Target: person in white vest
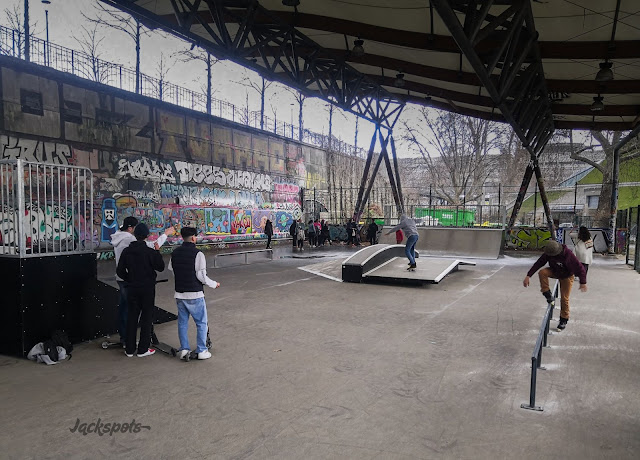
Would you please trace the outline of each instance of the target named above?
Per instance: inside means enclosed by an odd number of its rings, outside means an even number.
[[[590,234],[589,230],[585,227],[581,226],[578,232],[578,238],[576,242],[574,251],[577,258],[582,264],[587,272],[590,264],[592,263],[593,251],[593,241]]]

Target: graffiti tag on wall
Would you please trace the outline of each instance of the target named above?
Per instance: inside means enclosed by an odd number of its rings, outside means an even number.
[[[551,238],[551,234],[548,229],[528,228],[514,228],[510,230],[508,237],[508,245],[520,249],[527,249],[534,250],[543,248]]]

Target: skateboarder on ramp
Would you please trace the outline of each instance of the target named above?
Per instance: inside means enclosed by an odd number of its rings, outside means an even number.
[[[413,219],[411,219],[405,214],[403,214],[398,225],[390,229],[385,235],[388,235],[397,231],[398,230],[402,230],[407,237],[407,241],[405,249],[405,253],[409,261],[409,267],[406,269],[413,272],[416,268],[415,251],[415,247],[419,237],[416,225]]]

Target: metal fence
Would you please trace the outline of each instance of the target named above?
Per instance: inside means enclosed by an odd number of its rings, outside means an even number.
[[[92,252],[93,218],[93,178],[90,169],[80,167],[27,162],[23,160],[0,160],[0,256],[25,257]]]
[[[627,238],[626,245],[626,264],[632,266],[636,271],[640,273],[640,252],[638,249],[638,242],[640,238],[640,206],[633,208],[627,209],[626,224],[627,230],[626,234]]]
[[[535,405],[537,376],[537,369],[543,370],[547,369],[542,366],[542,351],[543,347],[548,347],[548,336],[550,333],[550,320],[552,319],[555,301],[554,303],[548,303],[541,325],[531,358],[531,369],[530,392],[529,404],[525,403],[521,404],[521,408],[537,411],[542,411],[543,407]],[[559,293],[559,280],[556,281],[552,294],[557,301]]]

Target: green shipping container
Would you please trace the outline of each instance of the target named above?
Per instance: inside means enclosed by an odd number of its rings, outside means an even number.
[[[425,208],[415,208],[415,215],[416,219],[429,217],[438,219],[438,225],[445,226],[473,226],[475,223],[475,210],[461,209],[456,210],[455,208],[450,209],[446,208],[445,209]]]

